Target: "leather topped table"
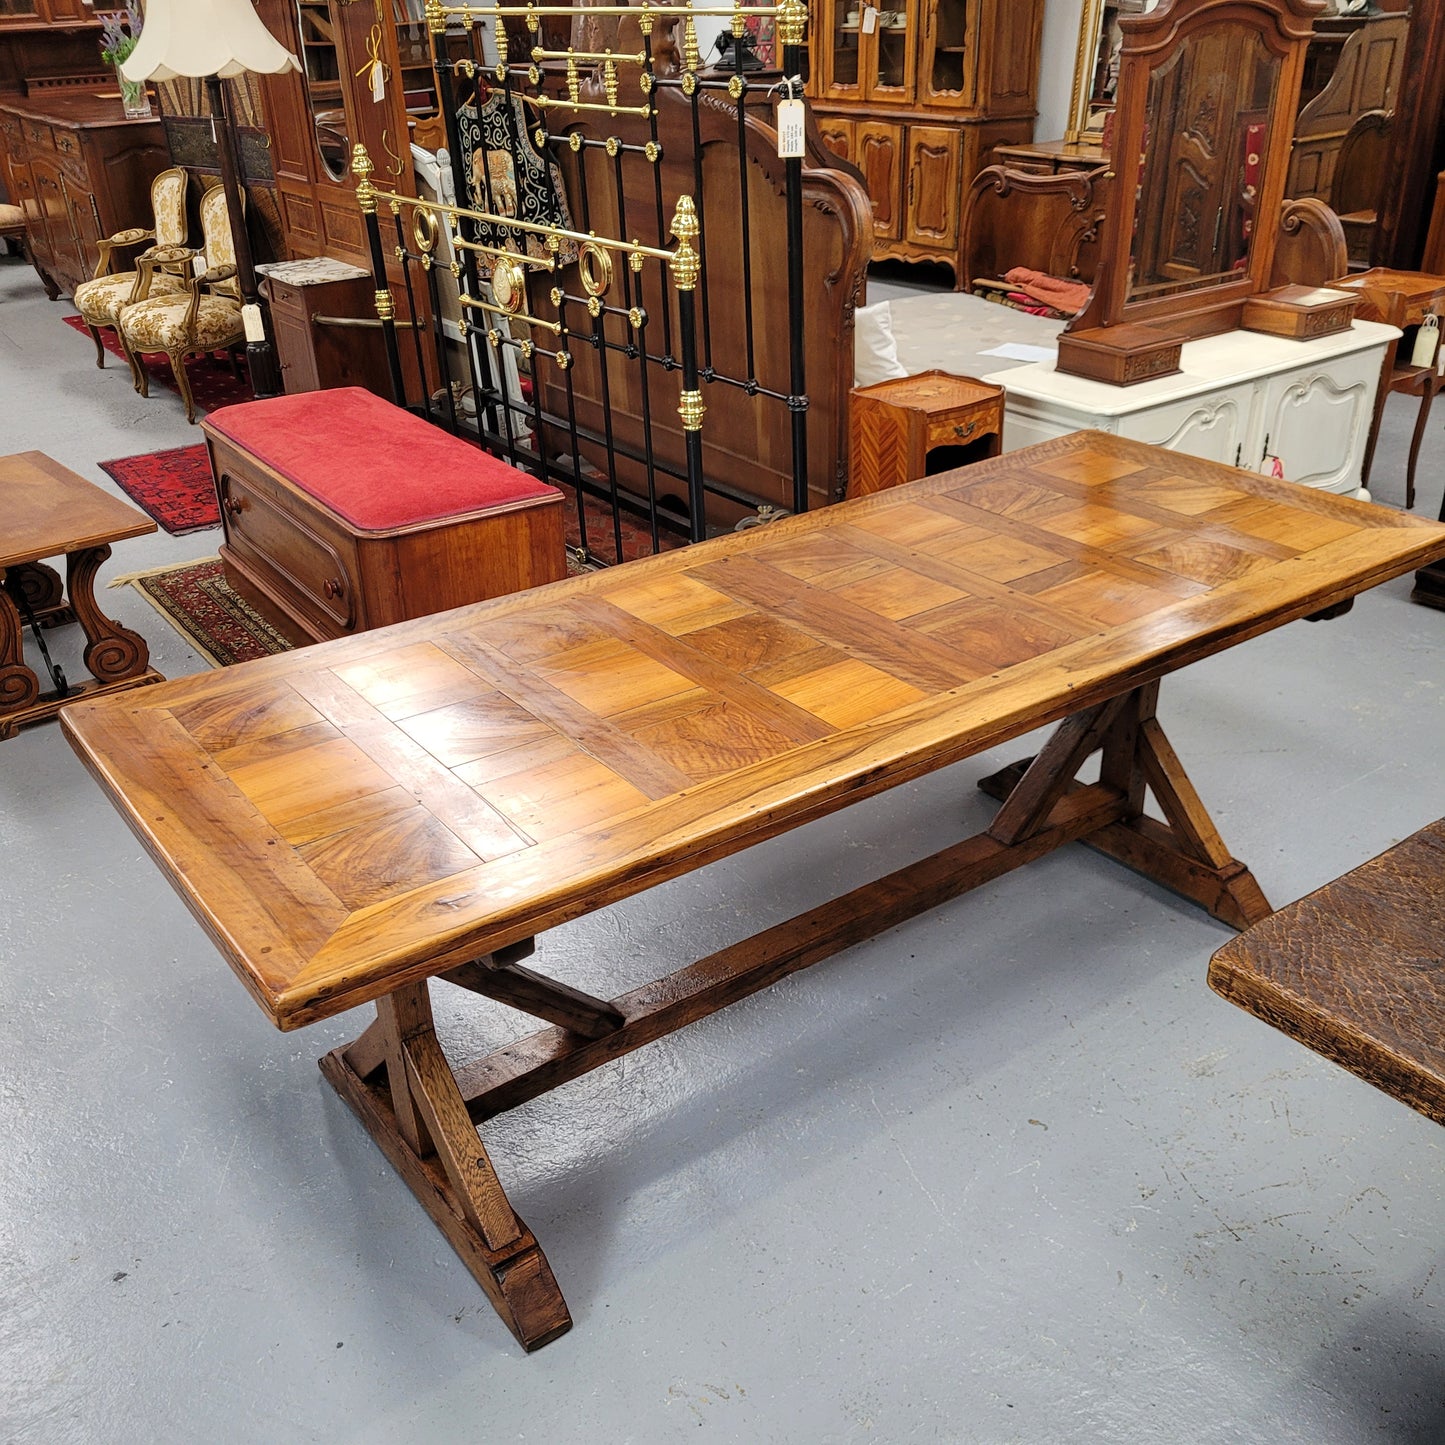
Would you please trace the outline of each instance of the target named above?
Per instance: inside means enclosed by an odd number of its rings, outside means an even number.
[[[1154,716],[1161,676],[1445,554],[1445,526],[1098,433],[1079,433],[953,472],[634,564],[357,636],[65,710],[69,738],[271,1021],[288,1030],[374,999],[377,1021],[321,1065],[438,1223],[524,1346],[535,1348],[569,1328],[567,1309],[537,1242],[513,1212],[475,1124],[1061,845],[1085,839],[1242,927],[1270,912],[1250,873],[1226,849]],[[544,930],[1048,723],[1061,724],[1037,757],[984,782],[1007,798],[987,832],[629,993],[597,999],[520,963]],[[448,1062],[433,1030],[427,982],[433,975],[535,1014],[549,1026],[464,1065]],[[1083,760],[1102,749],[1100,781],[1076,782]],[[1165,817],[1143,815],[1146,786]]]

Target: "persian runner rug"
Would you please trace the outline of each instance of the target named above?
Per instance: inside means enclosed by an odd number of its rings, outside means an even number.
[[[290,650],[291,643],[228,586],[223,576],[220,558],[213,557],[116,579],[114,585],[132,585],[212,666],[222,667]]]

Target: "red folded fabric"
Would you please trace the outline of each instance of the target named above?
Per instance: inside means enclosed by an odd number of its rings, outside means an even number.
[[[1015,267],[1005,273],[1004,280],[1035,299],[1067,315],[1075,315],[1082,309],[1092,289],[1085,283],[1058,278],[1026,267]]]
[[[361,531],[384,531],[557,494],[555,489],[363,388],[340,388],[237,404],[211,412],[205,424],[267,464]]]

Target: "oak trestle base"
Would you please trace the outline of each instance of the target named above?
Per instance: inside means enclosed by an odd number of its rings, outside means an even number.
[[[1021,866],[1073,841],[1085,842],[1198,904],[1233,928],[1245,928],[1272,912],[1249,870],[1229,854],[1155,717],[1157,681],[1065,719],[1036,758],[1007,767],[979,784],[1004,801],[988,830],[610,1001],[595,999],[496,955],[440,976],[555,1022],[549,1027],[453,1070],[434,1033],[426,982],[407,984],[377,1002],[378,1019],[358,1040],[323,1057],[321,1068],[437,1223],[524,1349],[535,1350],[570,1329],[571,1317],[541,1247],[512,1209],[477,1130],[477,1123],[505,1111]],[[1080,784],[1075,775],[1093,753],[1102,752],[1099,781]],[[1164,814],[1163,823],[1144,814],[1146,789]]]

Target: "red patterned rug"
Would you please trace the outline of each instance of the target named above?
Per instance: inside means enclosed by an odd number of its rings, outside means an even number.
[[[182,535],[220,525],[220,516],[206,446],[194,445],[98,463],[120,488],[170,535]]]
[[[244,359],[242,363],[242,379],[237,379],[232,373],[228,362],[204,356],[191,359],[185,364],[198,413],[205,413],[223,406],[253,399],[249,383],[245,378]],[[168,357],[162,353],[143,356],[142,360],[153,382],[159,382],[172,390],[176,390],[175,378]],[[102,343],[108,354],[118,359],[124,365],[124,356],[114,329],[103,329],[101,333]],[[62,318],[67,325],[90,340],[85,322],[77,315],[67,315]]]
[[[126,578],[212,666],[227,666],[289,650],[292,644],[226,584],[218,557]]]

